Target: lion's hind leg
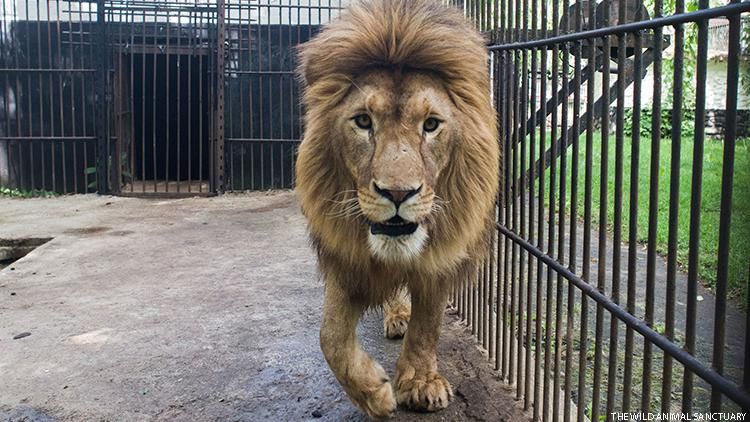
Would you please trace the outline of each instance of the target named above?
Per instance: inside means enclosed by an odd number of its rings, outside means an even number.
[[[401,287],[395,295],[384,303],[383,308],[383,316],[384,334],[386,338],[393,339],[401,338],[405,335],[411,315],[411,301],[406,287]]]
[[[396,408],[396,401],[389,378],[383,368],[361,349],[356,337],[356,325],[364,309],[364,305],[353,303],[349,295],[334,283],[328,283],[326,287],[322,322],[320,335],[321,349],[332,371],[352,402],[369,416],[378,419],[390,417]]]

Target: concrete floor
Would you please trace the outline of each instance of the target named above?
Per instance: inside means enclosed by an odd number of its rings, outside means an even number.
[[[0,239],[47,237],[54,238],[0,272],[0,420],[119,420],[230,420],[365,420],[348,401],[324,362],[317,340],[323,286],[316,273],[315,258],[306,241],[305,224],[291,192],[175,200],[156,200],[95,196],[69,196],[52,199],[0,200]],[[415,414],[400,409],[395,420],[452,420],[522,421],[528,420],[455,317],[447,315],[439,355],[442,371],[453,385],[456,396],[448,409],[435,414]],[[392,375],[400,343],[383,339],[380,315],[368,313],[360,327],[361,342]],[[14,340],[22,332],[30,335]]]

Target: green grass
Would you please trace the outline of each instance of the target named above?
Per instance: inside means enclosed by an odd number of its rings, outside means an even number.
[[[750,139],[743,139],[736,142],[735,155],[729,257],[728,288],[729,296],[739,301],[741,307],[745,307],[750,269]],[[723,155],[723,141],[719,139],[707,139],[704,145],[700,222],[700,242],[698,277],[706,287],[714,288],[716,284]],[[692,174],[693,136],[685,136],[681,139],[677,257],[677,261],[683,270],[687,270],[689,241]],[[660,143],[656,244],[658,253],[666,256],[667,252],[670,197],[671,158],[672,144],[671,139],[662,139]],[[641,135],[638,174],[637,241],[645,244],[648,238],[651,150],[651,137]],[[593,160],[592,177],[592,216],[594,223],[599,221],[602,157],[602,136],[598,131],[593,138],[592,156]],[[623,166],[622,239],[627,242],[628,230],[632,139],[626,136],[623,146]],[[615,162],[615,137],[611,133],[608,144],[607,207],[607,225],[610,232],[614,224]],[[580,140],[578,187],[578,214],[582,219],[584,211],[585,135]],[[568,199],[566,206],[570,210],[570,173],[572,162],[572,147],[567,154],[566,188]],[[546,202],[549,197],[549,169],[545,174]],[[535,157],[540,157],[537,143]]]
[[[32,190],[24,190],[12,188],[4,187],[0,187],[0,198],[4,197],[17,198],[45,197],[53,197],[58,195],[57,193],[49,191],[36,189]]]

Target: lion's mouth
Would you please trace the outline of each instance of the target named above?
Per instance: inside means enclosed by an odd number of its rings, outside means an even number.
[[[418,223],[409,222],[397,215],[392,218],[382,223],[369,222],[370,228],[370,232],[374,235],[385,235],[393,237],[413,234],[417,229],[419,225]]]

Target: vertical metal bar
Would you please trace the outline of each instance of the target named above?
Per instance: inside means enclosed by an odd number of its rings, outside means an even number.
[[[0,22],[0,33],[8,35],[0,36],[0,50],[2,53],[0,60],[2,67],[11,66],[6,62],[9,58],[12,47],[6,44],[13,34],[8,26],[10,20],[7,15],[5,0],[0,1],[2,22]],[[8,136],[13,136],[10,132],[10,122],[9,103],[10,98],[9,77],[6,72],[4,79],[2,95],[4,96],[3,107],[4,125]],[[7,141],[2,143],[6,149],[6,159],[10,169],[15,158],[11,153],[12,149],[18,144],[15,142]],[[18,173],[14,176],[12,170],[8,173],[9,178],[7,187],[21,188],[18,185]],[[20,162],[20,159],[16,161]]]
[[[724,352],[726,341],[727,288],[729,268],[729,247],[732,212],[732,199],[737,118],[739,69],[740,35],[740,14],[734,14],[728,17],[729,21],[727,83],[725,129],[725,133],[723,145],[721,204],[720,213],[716,292],[712,365],[714,370],[720,374],[724,373]],[[713,385],[711,392],[710,412],[720,412],[722,408],[722,393]],[[732,0],[733,4],[738,0]]]
[[[496,308],[494,368],[498,372],[501,368],[502,352],[504,345],[502,330],[504,320],[503,303],[505,292],[502,287],[505,279],[501,276],[504,274],[502,257],[503,253],[503,241],[497,233],[496,277],[497,287],[495,310]],[[496,108],[499,114],[498,121],[500,128],[498,141],[504,153],[505,127],[502,125],[507,111],[504,99],[504,64],[502,58],[505,53],[492,53],[494,56],[496,73],[494,82],[496,95],[495,100]],[[507,197],[504,193],[507,180],[502,176],[506,166],[506,156],[503,152],[500,161],[500,176],[502,181],[498,195],[500,199],[497,208],[497,220],[499,224],[505,225],[504,210],[507,206]],[[503,30],[499,14],[502,9],[499,5],[500,1],[495,0],[496,41],[500,42],[503,38]]]
[[[662,85],[661,81],[662,65],[662,28],[655,28],[654,33],[654,80],[651,137],[651,165],[649,179],[650,186],[649,201],[649,219],[646,284],[646,300],[644,320],[650,327],[653,323],[654,317],[655,265],[656,260],[658,215],[658,192],[661,134],[661,104],[662,98],[661,91]],[[651,376],[644,376],[642,382],[641,411],[646,412],[650,411],[651,389]],[[652,344],[644,338],[644,350],[643,373],[649,375],[652,371]],[[654,17],[662,17],[663,7],[663,0],[655,0],[654,7]]]
[[[666,285],[665,328],[665,335],[669,340],[674,340],[676,277],[677,271],[677,252],[679,207],[680,209],[679,194],[681,158],[682,101],[682,89],[684,58],[684,30],[683,25],[676,25],[675,30],[675,54],[673,64],[673,83],[671,125],[671,139],[670,194],[667,273]],[[672,357],[666,352],[663,357],[663,369],[661,399],[661,408],[663,413],[669,412],[671,408],[672,388]],[[675,13],[684,13],[684,0],[675,0]]]
[[[181,151],[183,142],[182,127],[181,123],[182,119],[182,113],[181,94],[183,90],[181,69],[182,59],[182,35],[181,12],[178,12],[177,42],[176,69],[176,80],[175,84],[177,88],[176,103],[176,148],[176,172],[176,190],[178,193],[181,191],[182,173],[181,163],[182,155]],[[190,144],[186,145],[188,155],[190,148]],[[165,178],[165,184],[169,184],[168,178]],[[188,159],[188,174],[190,164]]]
[[[83,11],[80,7],[78,11],[79,21],[79,44],[80,48],[79,52],[80,56],[80,69],[86,68],[86,58],[87,56],[93,59],[96,67],[96,57],[92,54],[87,55],[84,49],[88,43],[90,49],[89,53],[92,53],[93,44],[96,44],[89,35],[89,42],[85,41],[83,21],[89,22],[89,31],[96,31],[97,25],[91,23],[90,8],[88,14],[88,19],[84,19]],[[81,102],[80,106],[82,122],[81,127],[81,133],[85,138],[88,134],[87,115],[88,107],[86,89],[87,84],[82,76],[80,86]],[[89,179],[85,169],[89,169],[88,162],[88,151],[89,147],[88,142],[82,142],[84,171],[85,177],[84,185],[87,193],[89,190]]]
[[[624,152],[625,76],[625,51],[627,34],[618,34],[617,39],[617,75],[616,88],[617,92],[616,111],[615,156],[614,207],[612,269],[612,300],[619,304],[620,298],[621,264],[623,204]],[[607,387],[606,415],[610,415],[616,410],[617,374],[618,360],[619,322],[616,317],[610,316]],[[626,3],[621,1],[618,5],[617,24],[626,22]],[[601,183],[607,183],[603,179]]]
[[[504,59],[505,52],[494,53],[496,68],[496,77],[494,81],[496,95],[495,102],[498,113],[498,123],[500,127],[499,136],[499,142],[503,152],[500,161],[500,175],[502,181],[499,192],[500,200],[497,211],[497,219],[500,225],[505,225],[505,211],[508,205],[508,197],[505,193],[507,182],[505,171],[507,167],[507,157],[505,143],[507,128],[504,124],[507,111],[506,95],[504,90],[506,77]],[[501,372],[502,363],[505,344],[503,334],[505,318],[503,304],[506,294],[503,285],[506,280],[503,276],[505,267],[502,258],[504,254],[504,243],[499,234],[497,234],[497,285],[495,347],[495,362],[494,369]],[[504,20],[504,0],[493,0],[494,6],[494,16],[496,25],[495,38],[498,43],[503,42],[505,25]]]
[[[602,62],[602,98],[606,99],[603,104],[601,119],[600,184],[599,207],[597,281],[597,286],[601,292],[606,289],[607,235],[608,174],[609,162],[609,92],[610,46],[609,37],[603,37],[602,42],[603,57]],[[592,391],[592,405],[591,420],[598,420],[600,408],[601,394],[601,388],[603,341],[603,310],[601,306],[597,306],[595,334],[594,377]],[[602,27],[609,26],[609,0],[604,0],[601,6],[603,10],[603,18]]]
[[[21,130],[20,115],[19,111],[22,107],[22,101],[20,91],[19,74],[15,74],[10,82],[7,74],[5,78],[6,80],[5,93],[7,94],[9,90],[13,90],[16,101],[14,113],[15,119],[11,118],[8,101],[4,102],[6,121],[9,135],[21,136]],[[4,0],[3,5],[4,29],[9,36],[5,45],[8,51],[6,58],[10,63],[9,66],[19,68],[18,50],[13,41],[17,36],[16,29],[10,29],[15,27],[15,20],[16,2],[11,0],[12,16],[8,17]],[[25,146],[23,142],[11,142],[9,145],[9,152],[15,144],[17,151],[17,168],[16,187],[24,190],[27,185],[24,184],[25,177],[24,155]],[[15,120],[15,124],[11,123]]]
[[[146,157],[145,153],[146,147],[145,141],[146,135],[146,127],[145,123],[146,119],[146,50],[145,46],[146,44],[146,36],[145,30],[141,37],[142,49],[142,66],[140,78],[141,80],[141,155],[141,189],[142,193],[145,193],[146,181],[145,171],[146,165]],[[145,8],[142,12],[142,21],[146,22]]]
[[[153,49],[152,58],[152,100],[152,125],[151,129],[152,135],[151,143],[153,179],[153,191],[154,193],[158,192],[157,179],[158,181],[157,166],[157,149],[156,145],[157,139],[157,134],[156,130],[158,118],[157,115],[157,94],[158,52],[158,40],[159,28],[158,13],[153,16],[154,22]],[[179,94],[180,90],[178,90],[178,98]],[[179,108],[177,113],[179,116]],[[178,140],[179,138],[179,130],[178,132]],[[168,182],[166,179],[165,184]]]
[[[524,311],[525,279],[526,264],[525,266],[526,253],[525,249],[519,247],[518,301],[519,305],[518,322],[518,348],[519,352],[518,365],[518,386],[519,394],[523,394],[524,400],[524,409],[528,409],[530,402],[530,386],[528,372],[529,367],[528,362],[531,356],[531,345],[526,343],[527,335],[524,326],[524,313],[528,319],[532,317],[528,306]],[[526,49],[520,51],[521,57],[521,66],[520,75],[522,79],[520,101],[520,110],[518,126],[519,130],[520,152],[520,161],[519,166],[521,182],[517,194],[520,214],[519,225],[521,237],[526,238],[526,205],[525,200],[526,168],[526,139],[527,127],[526,123],[528,106],[527,102],[529,89],[528,84],[529,79],[528,70],[528,57]],[[522,31],[520,41],[526,41],[528,32],[528,0],[522,0],[521,6],[522,20],[521,27]],[[525,348],[525,356],[519,353]]]
[[[37,189],[37,186],[35,182],[35,174],[34,143],[32,140],[29,144],[29,154],[31,189]],[[34,116],[32,105],[33,102],[30,94],[27,99],[28,107],[28,129],[27,136],[33,136],[32,116]],[[30,71],[26,79],[28,93],[32,93],[31,76],[32,78]],[[24,54],[26,57],[26,67],[31,68],[31,54]],[[25,34],[25,39],[30,41],[30,30],[27,24]],[[26,16],[29,16],[29,9],[28,0],[24,0]],[[86,184],[89,183],[87,179]]]
[[[195,18],[199,20],[198,27],[198,33],[200,34],[198,38],[198,71],[199,75],[198,90],[198,114],[199,160],[201,164],[199,170],[199,177],[202,182],[204,179],[203,168],[204,158],[203,145],[206,137],[204,136],[203,127],[204,105],[203,93],[204,77],[204,67],[203,63],[204,53],[204,49],[203,30],[205,17],[203,11]],[[214,183],[209,173],[209,191],[213,191]],[[198,0],[195,0],[197,5]],[[210,134],[207,136],[210,138]],[[210,141],[208,143],[210,146]]]
[[[135,157],[135,98],[134,94],[135,90],[134,80],[135,66],[134,61],[135,53],[131,50],[129,57],[130,66],[129,75],[130,79],[129,90],[130,131],[130,171],[131,177],[130,188],[130,192],[133,193],[136,176]],[[131,12],[125,12],[130,34],[130,46],[134,45],[135,39],[132,22],[134,19],[135,14]]]
[[[512,189],[511,228],[513,232],[517,232],[518,224],[518,152],[518,129],[520,109],[518,98],[520,97],[518,55],[517,51],[513,51],[512,67],[513,71],[513,98],[517,99],[513,103],[513,114],[512,120],[513,134],[510,140],[512,151],[512,171],[511,169],[513,187]],[[516,382],[516,367],[517,359],[516,350],[517,340],[516,325],[517,315],[516,311],[517,273],[516,258],[518,247],[514,241],[511,247],[510,267],[511,265],[511,277],[510,281],[511,285],[510,308],[510,335],[511,339],[509,357],[510,362],[508,376],[511,383]],[[521,7],[517,7],[514,23],[517,27],[519,21],[518,16]],[[516,399],[520,399],[520,390],[517,383],[516,394]],[[516,41],[518,38],[518,29],[516,29]],[[516,0],[516,6],[520,0]]]
[[[556,360],[553,362],[554,355],[552,334],[557,337],[559,327],[555,326],[553,331],[553,312],[555,316],[554,321],[558,321],[557,315],[559,302],[554,304],[554,311],[552,305],[555,280],[552,269],[548,265],[547,270],[546,297],[547,303],[545,353],[544,395],[543,400],[544,404],[542,420],[547,422],[554,411],[555,396],[549,398],[550,394],[556,395],[557,393],[554,389],[557,376],[554,372]],[[557,177],[557,154],[552,154],[549,170],[549,197],[547,230],[548,234],[547,253],[550,257],[555,258],[555,241]],[[559,119],[558,110],[560,106],[556,101],[551,111],[550,151],[555,151],[559,148],[557,139]],[[557,92],[559,85],[559,44],[554,44],[552,51],[551,82],[551,88],[553,93]],[[559,35],[559,0],[553,0],[552,7],[552,37]]]
[[[38,117],[38,129],[37,133],[41,136],[45,135],[45,124],[44,106],[43,93],[44,89],[43,82],[43,72],[36,72],[38,77],[37,81],[38,101],[39,112]],[[37,54],[36,61],[36,69],[43,69],[42,56],[42,49],[43,47],[41,33],[41,22],[40,1],[36,0],[36,16],[37,20],[36,25],[36,50]],[[40,142],[40,150],[41,156],[39,168],[41,169],[41,189],[45,190],[47,189],[45,165],[46,163],[44,146],[46,142]],[[34,114],[30,118],[36,117]],[[31,54],[31,50],[27,53]]]
[[[81,189],[78,182],[81,172],[78,166],[78,146],[79,142],[71,141],[72,152],[73,169],[72,173],[73,177],[73,193],[85,193],[86,189],[84,182]],[[73,57],[73,36],[72,13],[68,10],[66,26],[68,35],[67,40],[68,46],[66,55],[68,60],[68,64],[66,68],[71,69],[76,66]],[[70,77],[68,90],[70,93],[68,106],[63,108],[62,112],[64,121],[65,111],[73,110],[75,106],[75,94],[76,90],[75,83],[75,77]],[[76,120],[72,115],[68,118],[70,124],[66,133],[69,133],[71,137],[76,135]],[[65,62],[62,57],[63,53],[61,49],[61,64]],[[61,97],[64,97],[63,92],[61,90]]]
[[[278,117],[279,125],[279,133],[278,138],[283,140],[283,126],[284,122],[283,107],[282,73],[279,73],[274,80],[279,90],[278,105],[279,113]],[[271,184],[271,189],[279,187],[275,183],[276,178],[274,153],[275,145],[271,144],[270,147],[270,162]],[[281,6],[278,6],[279,24],[277,27],[278,39],[278,50],[283,52],[282,39],[283,41],[282,30]],[[280,55],[277,65],[280,72],[283,71],[282,59]],[[330,4],[330,0],[327,1],[329,6],[328,10],[329,20],[331,11]],[[271,92],[272,84],[269,87],[269,93]]]
[[[703,180],[703,148],[706,136],[705,132],[706,110],[706,88],[708,52],[708,20],[698,20],[698,44],[696,53],[695,118],[695,130],[693,134],[693,168],[691,180],[690,199],[690,230],[688,252],[688,273],[685,324],[685,350],[691,354],[695,354],[697,301],[698,291],[698,262],[700,246],[701,196]],[[682,396],[682,412],[693,412],[693,373],[686,367],[683,375]],[[704,9],[708,7],[708,0],[700,0],[698,4],[699,9]]]
[[[511,346],[515,350],[511,354],[512,364],[510,365],[511,379],[515,381],[516,387],[516,398],[520,399],[523,391],[521,387],[522,377],[520,373],[522,352],[521,329],[521,323],[520,318],[522,311],[520,304],[522,294],[518,284],[519,276],[518,261],[522,252],[520,247],[514,243],[512,249],[512,259],[511,263],[512,277],[511,282],[512,318],[511,331],[514,336]],[[520,51],[516,50],[513,55],[514,85],[514,98],[517,100],[513,102],[514,111],[513,118],[514,137],[511,141],[514,153],[513,164],[513,174],[514,186],[513,193],[512,226],[515,233],[519,231],[520,186],[518,181],[519,167],[519,148],[521,140],[521,122],[520,118],[521,112],[520,102],[522,82]],[[514,18],[515,40],[520,42],[522,25],[521,20],[522,5],[521,0],[515,0],[514,5]]]
[[[193,188],[193,131],[192,125],[193,119],[193,50],[193,37],[191,36],[188,42],[189,53],[184,55],[187,59],[188,71],[187,87],[188,87],[187,93],[188,99],[187,106],[188,126],[185,131],[187,132],[188,168],[188,192],[192,192]],[[194,27],[192,17],[192,10],[188,15],[188,30],[192,31]],[[182,11],[178,15],[181,23],[182,21]],[[176,184],[179,186],[179,179]]]
[[[215,150],[214,148],[215,172],[214,179],[217,192],[224,192],[225,188],[224,179],[224,118],[225,67],[225,0],[217,0],[217,20],[216,65],[216,92],[215,137]]]
[[[48,75],[48,90],[49,112],[49,119],[50,125],[49,136],[55,138],[54,88],[53,87],[53,75],[51,71]],[[46,26],[47,40],[46,44],[47,52],[47,68],[52,69],[54,64],[52,60],[52,41],[51,37],[52,27],[52,22],[50,19],[50,10],[49,0],[46,7]],[[51,164],[52,168],[51,174],[52,184],[52,191],[61,192],[57,190],[56,176],[57,170],[55,145],[58,144],[62,145],[61,142],[50,141],[50,154],[52,162]],[[38,17],[41,21],[41,16]]]
[[[111,188],[117,193],[121,193],[124,180],[123,170],[123,161],[126,156],[129,161],[133,159],[123,151],[123,144],[125,136],[125,124],[123,121],[125,114],[132,111],[124,104],[124,98],[125,92],[123,88],[124,69],[125,43],[123,43],[123,30],[122,13],[109,11],[110,21],[117,23],[116,48],[117,59],[116,60],[116,73],[117,85],[115,95],[113,95],[114,100],[117,105],[114,109],[121,114],[115,116],[116,120],[116,150],[113,161],[113,165],[117,166],[116,174],[116,179],[110,182],[114,184]],[[114,20],[117,15],[117,21]],[[131,86],[128,90],[132,90]]]
[[[23,109],[23,99],[21,95],[21,89],[22,83],[17,73],[14,77],[15,83],[16,107],[15,117],[16,115],[15,132],[15,136],[22,136],[23,129],[22,127],[21,114],[19,111]],[[28,145],[24,145],[23,143],[19,143],[19,161],[20,182],[21,186],[29,189],[29,177],[24,177],[24,168],[20,164],[24,163],[23,153],[24,149],[29,150]],[[21,50],[11,43],[11,47],[13,51],[13,66],[16,68],[20,67],[19,50]],[[12,7],[12,22],[15,27],[17,13],[17,1],[11,1]],[[10,33],[15,38],[20,36],[17,30]],[[34,172],[29,172],[32,176]],[[33,169],[33,163],[30,167]],[[70,35],[72,38],[72,30]],[[24,178],[26,182],[24,185]],[[71,64],[73,63],[71,58]],[[74,158],[75,161],[75,153]]]
[[[564,264],[565,256],[565,222],[567,155],[566,151],[568,143],[568,106],[569,102],[568,79],[569,56],[568,45],[563,43],[562,48],[561,81],[562,105],[561,114],[560,141],[558,145],[560,152],[558,212],[557,261]],[[556,281],[555,318],[555,353],[553,391],[553,421],[558,422],[560,414],[560,376],[562,371],[561,360],[561,353],[562,323],[563,287],[564,279],[558,272]],[[563,7],[568,2],[563,2]]]
[[[593,150],[594,120],[595,87],[596,39],[587,39],[588,58],[587,97],[586,112],[587,120],[585,148],[584,212],[583,245],[583,257],[582,279],[589,283],[591,282],[590,268],[591,264],[591,241],[592,207]],[[588,418],[585,414],[586,404],[586,384],[588,337],[588,296],[581,294],[581,316],[579,350],[579,360],[578,367],[579,371],[578,384],[577,421],[582,422]],[[595,28],[596,5],[593,1],[589,2],[588,23],[589,30]],[[597,319],[602,311],[601,306],[597,305]]]
[[[258,48],[257,52],[258,62],[258,92],[261,94],[258,96],[259,136],[262,140],[264,137],[264,120],[265,110],[264,106],[263,83],[264,78],[262,73],[263,63],[262,57],[263,49],[263,45],[262,41],[263,33],[261,26],[261,10],[259,6],[259,16],[257,30]],[[263,179],[263,144],[259,142],[260,160],[259,189],[264,190]],[[256,171],[255,164],[255,160],[252,160],[252,171],[254,175]],[[312,19],[311,12],[308,17]],[[270,39],[266,42],[270,43]]]
[[[107,35],[105,13],[105,0],[97,0],[97,39],[96,43],[97,49],[97,127],[96,131],[97,141],[97,190],[101,195],[108,192],[107,180],[108,166],[107,147],[108,141],[107,137],[106,98],[107,82],[106,84],[107,60]]]
[[[169,192],[169,172],[170,166],[169,161],[170,139],[171,120],[170,109],[171,98],[170,93],[171,71],[170,52],[170,37],[171,22],[169,9],[167,9],[166,30],[165,66],[166,83],[165,84],[165,122],[166,126],[165,141],[165,159],[164,163],[165,181],[165,192]],[[176,56],[179,63],[180,51],[178,47]],[[177,85],[175,90],[179,93],[181,87]],[[179,136],[176,141],[177,147],[179,149]],[[179,178],[177,178],[177,188],[179,192]],[[182,36],[178,30],[177,38],[179,39]],[[180,116],[178,111],[176,119],[179,122]],[[177,161],[179,164],[179,155],[177,155]]]
[[[57,77],[58,106],[60,125],[59,133],[61,137],[66,135],[65,128],[65,121],[63,108],[64,106],[63,99],[64,95],[63,90],[63,77],[62,73],[58,73]],[[61,67],[63,66],[62,54],[62,37],[59,0],[55,0],[56,12],[56,46],[57,50],[56,61],[57,65]],[[61,144],[62,174],[63,178],[63,193],[66,194],[69,192],[68,185],[68,177],[66,154],[66,148],[67,143],[63,141]],[[6,79],[6,93],[7,91],[7,77]]]
[[[527,333],[527,379],[526,402],[533,401],[533,413],[538,417],[540,406],[539,374],[541,335],[540,326],[541,284],[536,284],[535,308],[533,305],[532,294],[534,283],[534,261],[529,253],[527,274],[528,298]],[[529,171],[528,178],[529,182],[528,191],[529,220],[528,225],[528,239],[530,243],[535,243],[535,175],[534,170],[536,143],[536,128],[531,123],[527,129],[529,136]],[[531,49],[529,84],[530,84],[530,122],[536,122],[537,116],[536,102],[537,92],[537,77],[538,55],[536,49]],[[531,9],[531,30],[535,38],[538,25],[538,13],[537,0],[532,0]],[[534,382],[531,386],[531,353],[532,345],[531,341],[532,325],[532,320],[535,320],[533,368],[534,372]],[[535,313],[532,319],[532,308]],[[545,143],[540,138],[540,143]],[[529,392],[529,388],[534,389]]]
[[[638,205],[640,154],[641,109],[642,61],[642,31],[634,33],[634,45],[635,49],[634,62],[634,72],[631,147],[631,164],[629,204],[628,265],[627,294],[627,303],[626,308],[629,313],[634,315],[636,308],[637,264],[637,249]],[[625,359],[624,363],[622,408],[624,412],[629,412],[630,408],[633,368],[633,359]],[[625,356],[632,356],[634,347],[634,330],[627,326],[625,340]],[[643,17],[638,13],[635,20],[639,20]]]
[[[536,276],[537,294],[537,306],[540,311],[537,317],[537,346],[540,350],[536,358],[535,381],[538,385],[535,388],[536,395],[534,416],[537,421],[541,410],[545,416],[547,412],[547,373],[549,366],[549,349],[547,345],[549,341],[549,333],[551,309],[551,302],[549,298],[549,282],[546,287],[546,297],[544,310],[542,315],[542,297],[544,265],[541,260],[537,260]],[[544,154],[547,142],[547,103],[546,99],[547,81],[547,66],[548,54],[547,46],[542,46],[540,53],[540,98],[539,102],[540,108],[538,113],[540,117],[539,130],[539,152],[540,158]],[[543,250],[544,246],[545,178],[545,166],[539,166],[538,182],[537,236],[539,248]],[[547,38],[548,16],[547,9],[549,4],[546,0],[542,0],[540,8],[541,17],[541,38]],[[543,341],[545,345],[544,352],[544,367],[542,372],[542,356],[541,347]],[[545,324],[542,328],[542,318],[543,314],[546,316]],[[535,167],[532,160],[531,168]]]
[[[2,17],[0,24],[0,34],[9,34],[0,38],[0,52],[2,52],[2,57],[0,57],[0,64],[3,68],[10,65],[6,62],[10,55],[11,47],[6,44],[7,40],[13,35],[8,26],[10,20],[7,16],[7,12],[5,0],[0,0],[0,17]],[[3,89],[2,94],[6,100],[2,103],[4,121],[4,125],[8,136],[13,136],[10,132],[10,126],[9,99],[10,95],[9,82],[9,76],[6,72],[3,79]],[[12,163],[14,158],[11,153],[16,143],[8,141],[2,143],[6,149],[6,159],[8,163]],[[12,180],[8,180],[9,185],[6,187],[11,187],[20,188],[17,186],[18,174],[15,177],[15,186]],[[11,173],[8,174],[12,178]]]
[[[514,199],[512,185],[515,179],[512,178],[512,169],[513,165],[512,158],[513,144],[512,125],[512,99],[515,92],[511,92],[514,76],[514,70],[511,56],[512,52],[503,52],[505,71],[506,114],[504,118],[505,122],[504,128],[508,128],[505,138],[505,154],[506,159],[505,172],[505,214],[504,225],[512,225],[512,206]],[[512,298],[513,292],[512,270],[513,248],[510,238],[506,237],[504,248],[504,269],[503,323],[504,353],[501,372],[510,384],[512,371],[513,334],[512,325],[514,320],[513,311],[513,302]],[[508,22],[510,22],[510,14],[508,14]],[[509,5],[512,0],[508,0]]]
[[[267,7],[267,19],[265,23],[267,32],[266,52],[268,63],[268,70],[273,71],[272,52],[272,46],[273,42],[271,32],[271,2],[268,0]],[[268,110],[268,136],[272,138],[274,131],[273,100],[272,89],[274,76],[270,74],[267,78]],[[264,153],[265,142],[260,142],[260,154],[261,158],[260,162],[261,172],[261,189],[265,189],[269,188],[265,184],[265,171],[266,157],[267,153]],[[318,1],[318,14],[319,22],[322,22],[322,2]],[[261,94],[263,91],[261,87]]]
[[[496,233],[493,231],[490,241],[490,248],[487,257],[487,297],[486,335],[487,339],[486,348],[489,361],[493,361],[494,351],[494,321],[494,304],[496,299],[494,295],[495,269],[495,263],[494,259],[496,244]],[[494,221],[497,221],[495,209],[493,209],[493,217]]]
[[[572,146],[571,179],[570,227],[569,260],[568,268],[575,273],[577,268],[576,258],[577,252],[578,202],[579,143],[581,131],[579,127],[581,94],[581,66],[582,44],[580,40],[574,43],[574,79],[573,90],[574,96],[572,130],[573,137]],[[566,352],[565,377],[564,381],[563,420],[569,422],[571,417],[573,360],[573,329],[575,322],[575,287],[569,282],[567,295]],[[575,31],[579,33],[582,29],[582,6],[574,2],[572,8],[568,6],[568,11],[575,10]],[[570,22],[572,18],[568,15],[566,31],[571,29]]]
[[[542,367],[541,350],[537,355],[537,366],[534,378],[540,384],[535,388],[540,398],[534,402],[542,402],[541,406],[537,405],[534,410],[538,419],[540,410],[542,418],[546,420],[549,409],[548,390],[548,379],[550,348],[550,317],[552,313],[552,302],[549,297],[550,291],[549,277],[546,285],[544,302],[545,306],[544,337],[542,338],[541,322],[542,318],[541,312],[537,317],[540,322],[538,328],[540,341],[537,343],[541,349],[541,342],[544,341],[544,366]],[[539,157],[544,156],[547,145],[547,46],[542,46],[540,59],[539,114],[541,121],[539,128]],[[540,166],[539,171],[539,189],[537,215],[537,243],[540,249],[544,249],[544,221],[545,201],[544,197],[545,189],[545,166]],[[541,0],[541,38],[547,38],[547,0]],[[537,260],[536,275],[536,283],[538,291],[542,290],[542,279],[545,267],[541,260]],[[537,292],[537,307],[542,310],[541,294]],[[541,387],[542,393],[538,393]]]
[[[239,89],[230,89],[228,93],[224,93],[228,96],[226,107],[226,115],[227,126],[230,138],[234,138],[238,136],[235,130],[235,114],[238,114],[239,124],[239,138],[245,138],[244,123],[245,112],[244,107],[244,94],[245,90],[244,85],[244,77],[239,76],[237,81],[239,84]],[[230,155],[230,159],[226,166],[231,167],[229,180],[226,182],[229,184],[228,189],[234,189],[236,183],[234,156],[233,154],[236,146],[240,148],[240,189],[244,188],[243,184],[244,174],[244,155],[245,144],[233,144],[227,146]],[[240,69],[243,62],[241,29],[240,28],[238,43],[237,59]],[[239,112],[234,112],[234,97],[236,93],[239,103]],[[230,11],[230,33],[232,29],[231,16],[232,6],[227,2],[226,9]],[[238,4],[238,13],[242,14],[243,8],[242,4]],[[233,53],[230,45],[229,55]],[[250,54],[248,50],[248,62],[250,59]],[[252,114],[248,117],[252,120]]]

